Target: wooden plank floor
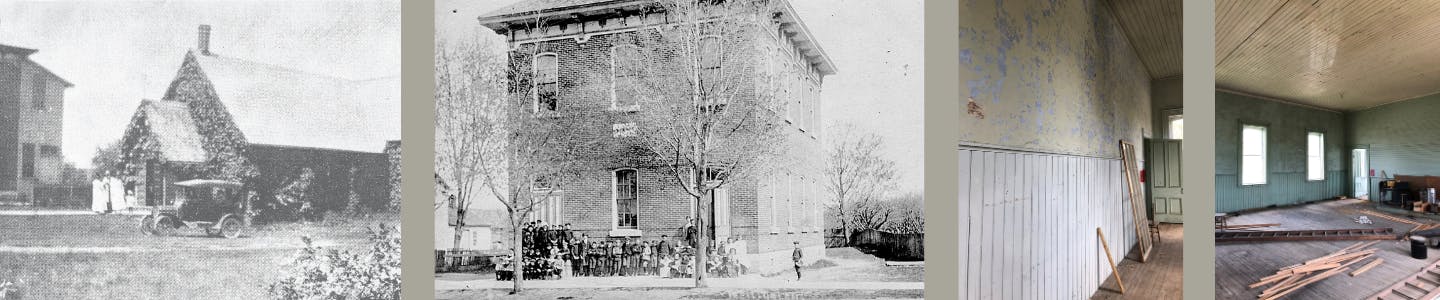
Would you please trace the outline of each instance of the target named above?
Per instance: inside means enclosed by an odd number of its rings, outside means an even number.
[[[1109,277],[1090,299],[1181,299],[1183,287],[1182,277],[1183,237],[1183,227],[1179,224],[1161,224],[1160,233],[1161,240],[1153,246],[1150,262],[1142,263],[1135,260],[1139,258],[1138,247],[1134,247],[1124,260],[1118,266],[1122,280],[1125,284],[1126,294],[1122,295],[1116,292],[1118,288],[1113,276]]]
[[[1264,288],[1249,289],[1247,286],[1266,276],[1272,275],[1280,268],[1325,255],[1355,243],[1358,241],[1282,241],[1278,242],[1216,243],[1216,299],[1255,299]],[[1383,241],[1370,248],[1377,249],[1377,257],[1385,260],[1382,264],[1356,277],[1349,276],[1348,272],[1309,285],[1287,296],[1288,299],[1360,299],[1370,296],[1418,271],[1440,257],[1440,250],[1429,249],[1429,259],[1420,260],[1409,257],[1409,242]],[[1276,223],[1282,224],[1268,230],[1306,230],[1392,227],[1398,233],[1407,232],[1415,226],[1366,215],[1375,224],[1359,224],[1353,220],[1363,214],[1347,214],[1339,209],[1349,207],[1368,207],[1369,203],[1358,199],[1331,201],[1253,212],[1230,218],[1228,225]]]

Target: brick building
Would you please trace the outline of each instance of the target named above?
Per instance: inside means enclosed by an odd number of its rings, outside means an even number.
[[[616,54],[631,48],[636,33],[674,23],[653,1],[613,0],[531,0],[504,7],[479,17],[480,22],[508,40],[512,85],[527,85],[524,91],[536,90],[531,104],[536,112],[563,116],[576,112],[605,112],[620,122],[583,132],[592,136],[574,138],[602,140],[585,155],[594,161],[581,180],[554,184],[559,191],[534,215],[550,224],[572,224],[573,228],[594,238],[640,237],[648,239],[683,236],[681,229],[694,212],[693,198],[676,184],[676,180],[658,167],[637,163],[628,150],[627,138],[633,138],[635,124],[623,121],[628,114],[647,108],[626,104],[625,92],[613,88],[624,79],[625,60]],[[824,76],[835,74],[836,68],[786,1],[779,1],[771,13],[759,14],[741,30],[739,42],[723,46],[741,51],[744,62],[728,70],[725,76],[742,76],[754,86],[741,87],[746,95],[775,92],[773,99],[784,109],[771,117],[787,120],[779,150],[781,157],[761,175],[729,183],[714,192],[713,231],[718,241],[734,238],[742,242],[751,262],[762,272],[788,266],[793,242],[801,243],[807,263],[823,256],[823,189],[820,183],[824,158],[820,133],[819,92]]]
[[[61,154],[64,101],[64,91],[73,85],[28,58],[37,50],[4,45],[0,45],[0,204],[33,204],[32,199],[42,190],[62,184],[65,179],[67,166]]]

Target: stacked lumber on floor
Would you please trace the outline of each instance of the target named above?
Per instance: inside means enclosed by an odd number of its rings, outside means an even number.
[[[1380,241],[1358,243],[1327,255],[1306,261],[1306,262],[1281,268],[1274,275],[1268,276],[1248,287],[1252,289],[1268,285],[1270,286],[1259,294],[1258,299],[1278,299],[1311,284],[1350,270],[1349,266],[1369,259],[1375,256],[1376,249],[1367,249]],[[1352,277],[1358,275],[1378,264],[1379,259],[1374,259],[1371,263],[1352,273]]]
[[[1381,218],[1401,223],[1420,226],[1421,225],[1427,225],[1421,222],[1388,214],[1380,212],[1363,209],[1359,209],[1361,210],[1356,210],[1357,212]]]

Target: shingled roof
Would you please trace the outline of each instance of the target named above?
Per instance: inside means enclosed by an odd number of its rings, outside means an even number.
[[[204,162],[207,156],[203,146],[203,142],[194,123],[187,105],[181,102],[150,100],[142,100],[138,111],[145,121],[145,125],[154,141],[158,144],[155,150],[168,161],[177,162]]]
[[[218,97],[232,116],[237,126],[250,143],[373,152],[382,151],[386,141],[399,138],[399,76],[363,81],[357,81],[299,71],[282,67],[196,51],[191,51],[199,67],[213,86]]]

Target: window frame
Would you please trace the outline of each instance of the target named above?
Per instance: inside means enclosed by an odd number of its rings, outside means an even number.
[[[716,82],[715,84],[719,84],[724,82],[725,73],[724,62],[724,41],[720,35],[711,34],[702,36],[697,41],[697,51],[698,57],[697,61],[699,70],[698,84],[707,97],[701,100],[708,104],[718,104],[726,102],[720,99],[718,95],[719,88],[714,86],[705,80],[707,71],[713,70]],[[716,49],[713,57],[715,66],[711,67],[706,65],[707,58],[711,58],[706,53],[706,40],[714,40]]]
[[[1167,139],[1182,140],[1184,139],[1183,124],[1184,116],[1183,118],[1183,113],[1175,113],[1166,115],[1165,123],[1166,137]],[[1179,121],[1181,126],[1180,131],[1177,137],[1177,133],[1175,131],[1175,127],[1176,121]]]
[[[1238,179],[1241,186],[1255,186],[1268,184],[1268,126],[1266,125],[1247,123],[1242,123],[1240,127],[1239,146],[1239,170]],[[1261,174],[1257,181],[1247,181],[1245,175],[1246,174],[1245,153],[1245,131],[1249,128],[1254,128],[1259,129],[1261,135],[1260,140],[1260,154],[1258,155],[1260,163],[1258,167]]]
[[[21,158],[20,165],[21,167],[20,178],[36,178],[36,144],[30,143],[23,143],[21,146]]]
[[[43,75],[37,74],[32,77],[31,85],[32,99],[32,107],[34,110],[43,111],[48,110],[48,100],[47,98],[49,93],[48,88],[48,81]]]
[[[543,52],[535,55],[532,59],[531,64],[532,69],[531,78],[532,111],[536,113],[542,113],[540,106],[541,102],[539,89],[541,84],[540,79],[540,60],[544,57],[552,57],[554,62],[554,81],[547,83],[554,85],[555,95],[553,99],[555,108],[550,110],[544,110],[548,112],[557,112],[559,107],[558,105],[559,83],[559,58],[557,53],[553,52]]]
[[[625,70],[625,68],[638,68],[637,61],[642,60],[639,47],[632,44],[620,44],[611,46],[611,86],[610,93],[611,103],[610,108],[613,110],[634,110],[639,108],[642,99],[635,86],[637,78],[643,75],[637,70]],[[632,103],[625,105],[620,104],[620,88],[631,88],[633,96]],[[623,61],[619,55],[622,48],[632,49],[635,56],[631,61]],[[619,82],[622,77],[628,79],[626,83],[627,87],[623,87]],[[627,74],[622,76],[622,72]]]
[[[1306,177],[1307,181],[1323,181],[1326,179],[1325,170],[1325,133],[1322,131],[1311,130],[1306,133],[1307,152],[1306,155]],[[1319,144],[1315,153],[1310,153],[1310,143],[1312,137],[1318,137]],[[1319,161],[1318,170],[1314,170],[1317,166],[1312,164],[1312,159]],[[1316,173],[1319,177],[1315,177]]]
[[[639,196],[640,191],[639,186],[639,173],[637,169],[633,168],[618,168],[611,171],[612,177],[611,185],[612,187],[612,210],[610,226],[613,232],[628,230],[633,230],[637,231],[640,229],[639,224],[640,209]],[[631,187],[634,191],[630,194],[634,203],[633,213],[634,217],[633,225],[629,226],[621,226],[620,205],[620,187],[621,173],[629,171],[634,175]]]

